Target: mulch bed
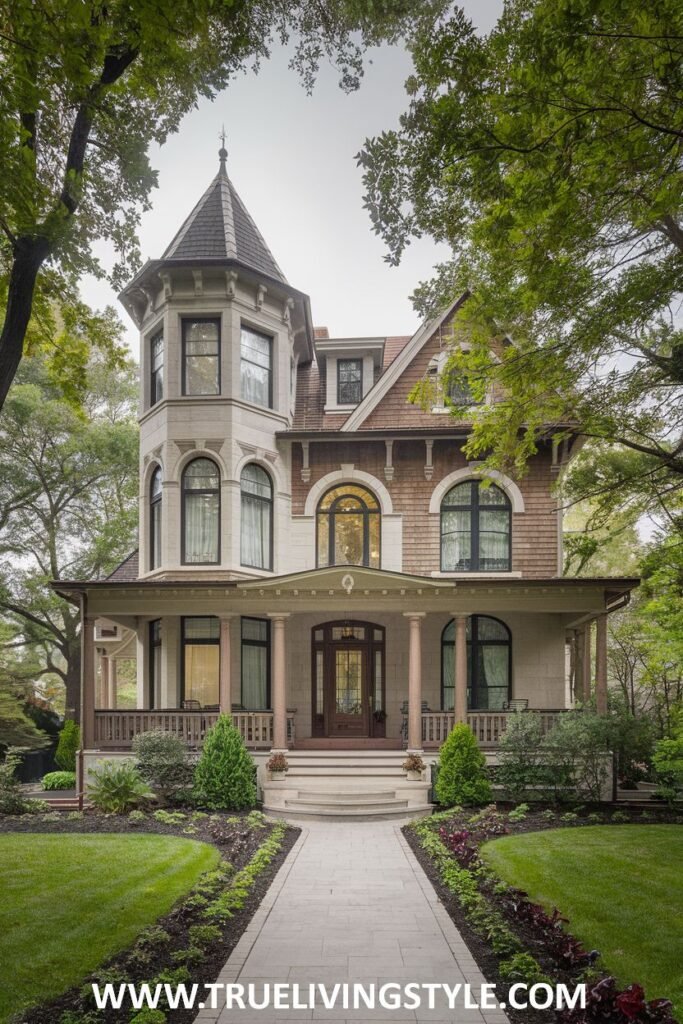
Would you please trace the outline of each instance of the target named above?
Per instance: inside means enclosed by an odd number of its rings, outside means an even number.
[[[402,831],[415,856],[430,880],[438,896],[466,943],[486,980],[495,984],[498,998],[507,1002],[505,1013],[516,1024],[549,1024],[557,1020],[556,1012],[535,1009],[515,1010],[504,997],[511,983],[500,976],[499,967],[501,959],[484,939],[471,926],[456,895],[442,882],[440,872],[428,854],[422,847],[418,836],[410,826],[405,826]],[[576,970],[563,970],[555,959],[549,957],[535,930],[518,920],[508,920],[508,924],[524,946],[534,957],[553,982],[573,987],[579,979]],[[530,812],[523,821],[515,822],[506,821],[507,834],[521,834],[562,828],[583,827],[597,823],[587,819],[588,812],[599,813],[598,807],[590,807],[574,820],[562,821],[559,813],[554,820],[546,820],[538,813]],[[639,809],[630,812],[621,807],[608,812],[602,807],[600,824],[610,824],[613,813],[618,815],[615,824],[681,824],[681,814],[667,809],[659,809],[655,815]],[[475,808],[453,815],[456,828],[471,828],[466,820],[476,812]],[[486,896],[494,906],[498,901],[494,893],[487,891]]]
[[[0,818],[0,833],[83,834],[111,833],[122,834],[157,833],[210,843],[218,847],[223,860],[227,860],[238,870],[245,866],[272,831],[275,824],[269,822],[262,828],[249,827],[246,814],[222,814],[190,822],[197,831],[190,834],[184,832],[190,821],[179,824],[160,822],[148,815],[143,822],[129,821],[127,817],[86,811],[82,819],[69,820],[66,814],[57,812],[47,816]],[[203,984],[214,982],[247,926],[302,830],[288,825],[278,852],[265,870],[256,878],[243,907],[221,928],[222,938],[205,951],[201,962],[190,966],[191,983],[199,986],[198,1000],[202,998]],[[190,945],[188,935],[191,925],[208,923],[202,915],[202,908],[186,907],[182,899],[169,913],[154,922],[155,927],[163,928],[170,935],[170,941],[150,951],[143,966],[132,960],[130,949],[119,952],[99,967],[95,975],[105,971],[125,971],[125,983],[147,983],[161,971],[178,967],[171,956],[174,951],[185,949]],[[92,1004],[83,1000],[79,985],[51,1001],[30,1009],[14,1019],[26,1024],[58,1024],[61,1015],[67,1011],[92,1012],[92,1020],[102,1024],[127,1024],[133,1013],[129,1005],[120,1010],[93,1010]],[[169,1024],[189,1024],[196,1018],[197,1008],[190,1010],[166,1010]]]

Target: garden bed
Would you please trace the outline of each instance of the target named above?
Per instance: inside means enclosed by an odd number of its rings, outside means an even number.
[[[134,1015],[129,1005],[125,1009],[98,1011],[93,1004],[90,984],[161,982],[198,984],[201,993],[203,984],[214,982],[300,832],[280,822],[274,823],[257,812],[236,814],[209,814],[158,811],[151,814],[138,812],[125,816],[72,812],[0,818],[0,833],[56,835],[170,835],[212,844],[220,853],[218,868],[201,877],[199,883],[168,912],[140,934],[131,946],[114,954],[78,985],[68,991],[13,1018],[29,1024],[127,1024]],[[196,1017],[196,1010],[168,1010],[166,1019],[174,1024],[188,1024]],[[29,912],[36,912],[36,901]]]
[[[623,811],[579,813],[533,812],[509,815],[492,807],[482,812],[456,809],[404,827],[404,834],[487,979],[496,983],[498,992],[505,992],[512,983],[546,980],[571,986],[586,981],[589,993],[588,1010],[563,1013],[563,1024],[621,1024],[673,1020],[671,1006],[665,999],[646,1006],[640,992],[632,986],[623,994],[601,967],[597,952],[582,946],[567,930],[571,923],[531,902],[524,893],[505,884],[479,856],[480,846],[500,836],[614,823],[615,827],[628,821],[645,824],[663,821],[663,814],[629,813]],[[553,1020],[553,1013],[536,1010],[516,1011],[508,1005],[506,1012],[515,1022],[539,1022]],[[666,817],[670,823],[680,824],[682,819],[671,813]],[[661,991],[647,994],[661,996]]]

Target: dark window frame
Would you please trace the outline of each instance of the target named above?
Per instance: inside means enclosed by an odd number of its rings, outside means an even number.
[[[348,485],[365,491],[373,497],[377,503],[377,509],[370,509],[366,506],[361,510],[355,510],[347,512],[336,512],[335,508],[345,497],[350,496],[360,500],[356,494],[347,495],[342,493],[333,501],[329,509],[321,510],[321,506],[329,493],[344,486],[344,484],[336,484],[326,490],[319,500],[316,510],[315,530],[316,538],[316,567],[320,567],[320,561],[318,521],[320,516],[326,516],[328,524],[328,561],[326,567],[331,567],[337,564],[334,560],[335,542],[334,517],[338,515],[363,515],[363,556],[362,567],[370,567],[370,555],[369,551],[370,541],[369,516],[378,515],[380,524],[379,536],[378,568],[381,568],[382,554],[382,513],[377,496],[368,488],[361,484],[349,483]]]
[[[274,409],[274,403],[273,399],[274,391],[273,383],[274,373],[274,362],[275,340],[273,335],[268,334],[263,331],[253,327],[247,323],[240,322],[240,398],[248,404],[261,408]],[[260,403],[256,403],[244,397],[242,393],[242,363],[246,362],[261,369],[265,369],[262,365],[244,357],[242,349],[242,331],[247,331],[267,341],[269,345],[268,388],[268,405],[265,406]]]
[[[270,619],[263,619],[257,616],[240,616],[240,703],[244,707],[244,662],[242,655],[243,646],[254,646],[266,649],[266,707],[262,709],[248,709],[252,710],[272,710],[272,689],[271,666],[272,653],[271,644],[272,632]],[[267,626],[267,639],[263,641],[254,640],[250,638],[245,639],[243,633],[243,625],[245,621],[265,622]]]
[[[181,317],[181,391],[182,397],[188,397],[192,398],[219,397],[222,393],[221,365],[222,357],[222,346],[221,317]],[[195,323],[211,323],[217,325],[217,352],[215,356],[200,356],[195,358],[209,358],[217,360],[217,392],[197,392],[187,393],[187,374],[186,325]]]
[[[162,472],[161,468],[158,464],[150,476],[150,496],[148,505],[150,521],[149,524],[149,567],[150,571],[161,567],[161,553],[157,565],[154,558],[157,535],[157,527],[155,523],[155,512],[158,507],[158,527],[159,541],[161,541],[162,535],[162,527],[163,507],[162,500],[163,496],[162,485]],[[154,486],[154,481],[158,474],[160,482],[159,494],[155,495],[153,490]]]
[[[512,507],[510,499],[503,489],[495,485],[491,485],[505,497],[506,501],[505,505],[482,502],[479,499],[481,484],[481,480],[462,480],[460,484],[470,484],[470,503],[457,505],[446,504],[446,499],[452,488],[448,490],[441,503],[440,510],[440,572],[456,572],[471,573],[483,571],[508,572],[512,571]],[[483,511],[507,512],[508,559],[506,568],[494,570],[480,570],[480,514]],[[444,513],[451,511],[470,511],[470,535],[471,567],[467,569],[452,569],[444,567],[444,546],[443,542],[444,532]]]
[[[185,654],[185,647],[189,645],[193,646],[198,645],[214,645],[218,647],[219,651],[219,689],[220,687],[220,621],[218,616],[208,615],[192,615],[190,616],[181,616],[180,645],[181,649],[180,666],[180,706],[186,699],[186,677]],[[219,623],[218,638],[186,638],[185,633],[185,625],[187,621],[194,619],[217,619]]]
[[[148,701],[150,710],[154,710],[156,706],[155,701],[155,695],[156,683],[161,684],[161,675],[157,681],[155,671],[155,651],[162,651],[161,618],[149,621],[148,628],[149,647],[148,656]],[[154,635],[158,630],[158,636]]]
[[[150,409],[163,400],[165,358],[164,357],[164,332],[162,327],[149,337],[150,377]],[[161,365],[156,367],[154,353],[155,343],[161,340]],[[157,385],[160,380],[161,384],[160,393]]]
[[[357,405],[362,401],[363,393],[363,358],[345,358],[337,358],[337,405]],[[346,381],[341,381],[341,370],[342,364],[353,365],[359,367],[359,375],[358,380]],[[350,384],[358,385],[358,398],[350,400],[342,397],[342,387]]]
[[[274,490],[272,476],[259,463],[249,462],[242,469],[240,475],[240,566],[257,569],[263,571],[273,571],[274,557]],[[250,499],[260,501],[270,506],[268,560],[268,566],[257,566],[241,560],[242,554],[242,530],[244,525],[243,510],[243,500],[245,493],[242,488],[242,475],[248,465],[256,465],[267,476],[270,486],[270,497],[266,498],[246,491]]]
[[[182,470],[180,491],[181,503],[181,564],[194,566],[203,565],[219,565],[221,561],[221,542],[222,538],[221,519],[222,514],[221,491],[222,480],[220,468],[215,460],[204,454],[199,454],[187,462]],[[218,500],[218,512],[217,521],[218,525],[217,548],[217,556],[215,560],[202,562],[186,562],[186,503],[185,498],[187,493],[198,494],[217,494]],[[213,463],[218,475],[218,485],[216,489],[205,489],[197,490],[193,489],[188,492],[185,487],[185,478],[188,468],[198,459],[205,459]]]
[[[468,617],[471,624],[470,629],[470,638],[467,642],[469,657],[466,662],[471,668],[468,690],[471,695],[472,704],[468,701],[467,711],[488,710],[478,708],[474,700],[479,688],[479,659],[474,657],[474,653],[482,643],[479,638],[479,620],[488,619],[496,622],[504,628],[507,634],[507,640],[487,640],[482,642],[487,646],[508,646],[508,682],[507,703],[512,698],[513,688],[512,632],[510,628],[503,620],[491,615],[473,615]],[[446,710],[445,699],[445,689],[454,690],[454,680],[452,686],[445,686],[444,669],[444,647],[455,647],[455,639],[451,641],[445,639],[446,632],[455,620],[451,618],[443,628],[441,635],[441,672],[440,693],[441,709]]]

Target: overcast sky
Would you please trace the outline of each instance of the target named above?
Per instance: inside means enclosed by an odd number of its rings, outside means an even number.
[[[213,102],[202,101],[163,148],[153,147],[151,165],[158,170],[159,186],[152,194],[152,210],[143,216],[140,234],[143,259],[159,257],[218,169],[219,132],[223,123],[226,127],[229,175],[290,283],[310,295],[315,324],[328,326],[333,336],[412,334],[419,322],[408,298],[415,287],[447,253],[426,239],[412,244],[398,269],[384,263],[385,247],[372,232],[369,218],[362,206],[362,180],[354,158],[366,138],[394,126],[408,103],[403,84],[412,67],[409,57],[401,48],[383,47],[370,52],[362,87],[350,96],[340,91],[335,70],[324,66],[312,97],[306,95],[295,73],[287,69],[288,55],[278,50],[257,76],[252,73],[241,76]],[[85,278],[82,285],[83,299],[96,308],[113,303],[126,323],[128,342],[137,357],[137,334],[111,289],[104,283]],[[489,30],[502,8],[502,0],[468,0],[464,6],[480,30]],[[106,248],[95,249],[106,265]]]

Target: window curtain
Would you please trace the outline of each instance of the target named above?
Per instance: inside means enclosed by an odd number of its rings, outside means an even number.
[[[241,502],[241,563],[246,566],[266,569],[270,569],[271,503],[259,499],[251,495],[242,493]]]
[[[189,563],[214,563],[218,561],[219,512],[219,500],[217,494],[194,494],[188,491],[185,495],[185,561]]]
[[[442,674],[443,696],[443,705],[442,710],[447,711],[452,711],[454,707],[455,662],[455,649],[453,643],[444,643],[442,646]]]
[[[441,521],[441,555],[443,571],[468,571],[471,567],[471,514],[469,510],[443,511]]]
[[[482,571],[504,571],[508,569],[509,561],[509,517],[507,511],[489,511],[481,510],[479,518],[479,566]]]
[[[266,709],[268,705],[267,694],[267,647],[252,645],[243,642],[242,647],[242,703],[246,709],[253,710]]]
[[[480,649],[479,670],[478,702],[480,709],[501,710],[508,697],[509,673],[509,649],[507,645],[482,645]]]
[[[185,644],[185,660],[184,693],[185,699],[197,700],[202,706],[219,704],[219,669],[220,653],[218,644]]]

